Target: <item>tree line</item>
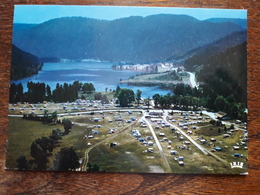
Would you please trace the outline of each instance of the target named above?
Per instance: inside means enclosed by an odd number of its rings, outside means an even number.
[[[247,42],[243,42],[243,43],[227,49],[225,51],[217,52],[213,55],[201,54],[194,55],[186,60],[184,66],[188,69],[196,72],[197,81],[201,82],[200,86],[206,94],[211,95],[212,99],[216,99],[218,95],[222,96],[226,99],[232,93],[237,102],[242,102],[246,103],[247,99]]]
[[[222,111],[227,113],[227,115],[233,118],[240,119],[246,121],[247,115],[245,111],[246,105],[243,103],[236,100],[233,94],[229,94],[229,95],[225,97],[221,95],[216,94],[209,90],[208,92],[205,88],[191,88],[190,85],[182,84],[178,84],[173,88],[174,96],[169,93],[167,95],[163,95],[157,94],[153,95],[153,99],[156,107],[165,108],[169,108],[187,110],[199,110],[201,107],[209,109],[216,112]]]
[[[183,84],[172,85],[172,89],[174,95],[169,94],[165,95],[156,94],[153,96],[154,102],[156,107],[169,108],[174,105],[176,109],[190,109],[197,110],[201,107],[207,108],[216,112],[221,111],[226,112],[230,117],[239,119],[246,121],[247,116],[245,112],[246,107],[246,103],[236,98],[232,91],[223,94],[216,90],[213,90],[218,87],[213,85],[203,85],[199,88],[193,88],[189,85],[181,83]],[[73,84],[64,83],[64,86],[57,83],[56,88],[51,93],[50,87],[42,83],[38,83],[28,82],[27,86],[28,88],[28,92],[23,93],[23,88],[21,82],[17,85],[11,83],[10,92],[10,103],[23,102],[36,102],[51,101],[58,102],[75,101],[78,97],[78,92],[81,91],[84,93],[92,93],[96,90],[92,83],[87,83],[83,84],[76,80]],[[131,89],[121,88],[118,85],[113,96],[117,98],[117,103],[122,107],[128,107],[135,101],[137,101],[139,107],[142,92],[138,89],[136,93]],[[100,92],[95,94],[95,100],[101,100],[103,104],[109,102],[105,94],[103,96]],[[178,105],[182,107],[176,107]]]
[[[35,83],[31,81],[27,83],[27,92],[24,92],[23,86],[21,83],[17,84],[13,83],[10,86],[10,92],[9,101],[10,103],[25,102],[37,103],[38,102],[49,101],[58,102],[75,101],[78,97],[78,92],[81,91],[84,93],[91,93],[95,92],[95,88],[93,84],[91,83],[84,83],[84,84],[78,81],[73,82],[73,84],[69,84],[65,83],[63,85],[58,83],[57,82],[56,87],[52,92],[50,86],[45,84],[46,83],[38,83],[40,82]]]

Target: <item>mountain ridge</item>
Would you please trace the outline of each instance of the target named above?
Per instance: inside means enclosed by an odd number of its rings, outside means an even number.
[[[234,23],[239,25],[245,29],[247,29],[247,21],[246,19],[238,18],[208,18],[210,19],[206,19],[205,21],[209,21],[214,23],[229,22]]]
[[[231,23],[215,23],[208,21],[202,21],[187,15],[177,15],[159,14],[145,17],[136,16],[110,21],[79,17],[69,17],[53,19],[29,28],[18,30],[14,30],[13,35],[13,43],[22,49],[39,57],[55,57],[59,58],[80,59],[90,58],[95,59],[100,59],[106,61],[120,61],[143,62],[164,61],[171,56],[176,57],[183,55],[189,50],[197,48],[215,41],[234,32],[243,30],[243,28],[237,24]]]
[[[214,42],[204,46],[189,51],[184,55],[179,58],[184,60],[184,62],[185,66],[188,70],[193,71],[191,68],[192,64],[200,64],[205,63],[205,59],[206,59],[211,56],[213,56],[220,52],[224,51],[227,49],[243,43],[243,42],[247,41],[247,31],[245,30],[243,31],[235,32]]]

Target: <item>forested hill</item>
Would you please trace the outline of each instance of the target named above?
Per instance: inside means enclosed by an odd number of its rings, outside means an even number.
[[[26,29],[31,28],[37,25],[38,24],[32,24],[18,23],[14,23],[13,27],[13,31],[22,30]]]
[[[197,81],[200,82],[204,92],[207,94],[212,94],[211,99],[215,99],[216,95],[220,95],[226,98],[232,94],[237,102],[244,102],[246,105],[247,87],[247,43],[246,41],[238,45],[229,48],[224,51],[218,52],[213,55],[204,57],[203,61],[197,60],[202,55],[195,55],[189,59],[189,66],[191,67],[193,62],[194,69],[197,71]]]
[[[207,45],[191,50],[188,52],[183,56],[181,58],[185,59],[185,68],[190,71],[194,71],[195,70],[197,66],[196,65],[208,64],[212,57],[213,56],[230,48],[243,43],[248,40],[247,39],[247,31],[243,30],[245,31],[235,32],[227,36]]]
[[[227,22],[231,22],[239,25],[245,29],[247,29],[247,20],[245,19],[227,18],[211,18],[204,21],[207,21],[216,23]]]
[[[183,15],[174,15],[160,14],[144,17],[138,17],[138,16],[119,19],[111,21],[93,19],[78,17],[70,17],[54,19],[26,29],[14,30],[13,35],[13,43],[23,50],[33,54],[39,57],[48,57],[67,58],[71,59],[90,58],[111,61],[150,62],[155,61],[163,61],[170,57],[174,57],[182,56],[188,51],[205,45],[211,43],[232,33],[243,30],[241,26],[231,22],[221,22],[215,23],[207,21],[201,21],[189,16]]]
[[[11,80],[16,80],[24,78],[38,73],[38,71],[42,69],[43,64],[37,57],[29,53],[23,51],[14,45],[12,45],[12,49],[11,66]]]

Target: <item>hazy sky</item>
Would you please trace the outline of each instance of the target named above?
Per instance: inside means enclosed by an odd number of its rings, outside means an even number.
[[[247,10],[229,9],[222,9],[182,8],[158,7],[141,7],[119,6],[91,6],[49,5],[15,5],[14,16],[14,23],[41,23],[51,19],[56,18],[71,16],[79,16],[99,19],[112,20],[132,16],[146,16],[156,14],[184,14],[192,16],[200,20],[204,20],[210,18],[238,18],[247,19]]]

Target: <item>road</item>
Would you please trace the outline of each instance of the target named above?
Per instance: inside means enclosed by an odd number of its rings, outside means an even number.
[[[165,111],[166,114],[163,115],[163,120],[169,124],[170,124],[170,126],[175,128],[176,129],[184,136],[200,150],[206,155],[210,155],[217,159],[218,160],[226,165],[230,164],[226,161],[222,159],[216,155],[209,151],[199,144],[188,135],[181,129],[179,127],[172,124],[167,120],[168,114],[170,110],[169,111]]]
[[[145,121],[147,124],[154,138],[156,144],[158,148],[164,163],[164,167],[166,168],[166,172],[169,173],[171,173],[172,172],[170,166],[162,148],[162,147],[156,135],[150,122],[151,121],[146,120],[145,116],[145,112],[144,110],[136,109],[131,109],[131,111],[138,111],[138,112],[142,111],[143,115],[141,118],[141,120]],[[87,169],[88,157],[89,159],[88,154],[92,149],[101,144],[117,136],[123,132],[128,129],[128,127],[132,126],[134,124],[130,124],[132,125],[127,126],[124,130],[110,137],[95,144],[91,146],[84,152],[84,156],[82,166],[82,171],[86,171]],[[120,110],[116,109],[109,109],[109,110],[83,111],[79,112],[67,113],[58,114],[59,117],[67,117],[65,116],[75,117],[79,115],[85,114],[89,114],[92,112],[96,113],[100,113],[101,111],[106,112],[116,112],[120,111],[125,112],[129,110],[130,109],[124,109]],[[7,116],[14,117],[23,117],[22,113],[21,115],[9,115]],[[85,126],[85,124],[81,123],[74,123],[81,126]],[[134,125],[136,123],[135,121]]]
[[[158,139],[150,122],[151,121],[148,121],[145,117],[145,113],[143,110],[143,117],[142,115],[141,120],[145,121],[150,130],[152,134],[156,144],[158,148],[164,163],[164,167],[166,168],[166,173],[171,173],[172,171],[170,167],[169,163],[166,157],[162,147]]]
[[[188,135],[181,129],[177,126],[174,125],[170,123],[167,119],[168,116],[168,112],[166,112],[167,114],[164,114],[163,116],[163,120],[166,122],[172,127],[176,129],[192,143],[200,150],[205,154],[207,155],[209,153],[205,148],[200,145]]]
[[[190,84],[192,88],[193,88],[197,87],[197,89],[199,85],[197,84],[195,78],[195,74],[190,72],[187,73],[190,75]]]
[[[150,121],[145,118],[145,110],[135,109],[131,109],[131,111],[142,111],[143,116],[141,118],[142,121],[145,121],[151,132],[154,138],[154,139],[164,163],[164,168],[165,166],[167,174],[172,172],[172,171],[169,164],[160,142],[157,137],[156,133],[155,133]],[[167,120],[168,114],[170,110],[165,110],[164,113],[163,118],[164,122],[167,122],[170,126],[175,128],[176,129],[184,136],[194,145],[206,155],[210,155],[222,162],[226,164],[228,163],[228,162],[220,158],[211,152],[206,149],[201,145],[199,144],[188,135],[181,129],[177,126],[172,124]],[[110,137],[95,144],[90,147],[85,151],[84,156],[82,168],[82,172],[87,170],[88,156],[89,151],[95,147],[117,136],[123,132],[128,129],[129,126],[134,125],[132,124],[128,126],[124,129],[124,130]],[[58,114],[59,117],[64,116],[77,116],[80,114],[89,114],[92,112],[98,113],[102,111],[105,112],[116,112],[120,111],[125,112],[129,110],[130,109],[120,109],[122,110],[114,109],[108,109],[110,110],[83,111],[79,112],[69,113]],[[203,110],[203,114],[207,115],[212,118],[215,119],[215,113],[204,111]],[[21,117],[24,115],[9,115],[7,116],[16,117]],[[230,125],[232,123],[228,122],[224,122],[222,123]],[[241,128],[237,127],[238,129],[243,130],[245,129],[239,129]],[[80,125],[84,125],[82,124],[77,124]]]

